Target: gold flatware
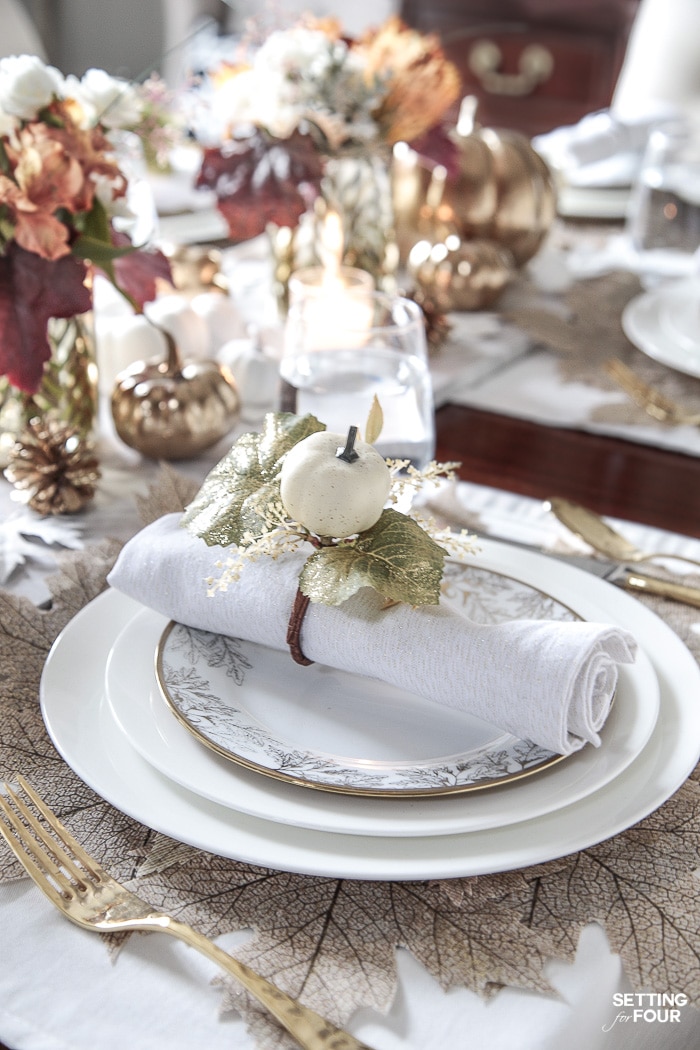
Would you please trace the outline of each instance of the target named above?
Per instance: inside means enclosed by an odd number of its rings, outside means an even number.
[[[24,778],[18,775],[14,778],[18,791],[4,784],[5,795],[0,794],[0,831],[15,855],[41,890],[66,917],[81,927],[98,932],[151,931],[171,934],[206,955],[234,977],[257,999],[263,1004],[304,1050],[371,1050],[367,1046],[286,994],[193,928],[154,908],[114,879],[82,848]]]
[[[598,514],[570,500],[558,497],[551,497],[546,503],[558,519],[572,532],[600,553],[623,564],[633,564],[660,559],[669,559],[676,560],[700,567],[700,561],[683,555],[663,552],[649,552],[643,551],[615,530]]]
[[[632,399],[651,417],[658,421],[679,425],[700,425],[700,413],[687,412],[656,389],[639,378],[630,368],[616,357],[605,363],[605,370]]]

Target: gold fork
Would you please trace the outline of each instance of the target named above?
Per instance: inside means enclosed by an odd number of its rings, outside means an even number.
[[[649,415],[657,421],[670,423],[678,425],[700,425],[700,413],[692,413],[684,410],[656,389],[642,380],[626,365],[619,359],[614,358],[605,363],[605,370],[631,397]]]
[[[263,1004],[304,1050],[371,1050],[367,1046],[283,992],[260,975],[224,951],[197,930],[154,908],[115,880],[91,858],[22,776],[14,778],[19,790],[4,785],[5,797],[0,793],[0,831],[15,855],[50,901],[69,919],[85,929],[103,932],[136,930],[165,932],[172,935],[206,955],[234,977]],[[24,796],[32,803],[36,813],[32,811]]]

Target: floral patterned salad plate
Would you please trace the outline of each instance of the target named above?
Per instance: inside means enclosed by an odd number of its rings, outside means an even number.
[[[179,721],[204,745],[240,765],[292,784],[349,794],[407,797],[466,792],[504,784],[541,771],[562,760],[562,756],[500,729],[462,711],[453,711],[380,681],[318,665],[303,668],[291,662],[288,653],[170,622],[163,634],[157,652],[157,676],[164,698]],[[517,618],[572,620],[577,614],[541,590],[500,574],[450,561],[445,577],[443,600],[478,622],[491,623]]]

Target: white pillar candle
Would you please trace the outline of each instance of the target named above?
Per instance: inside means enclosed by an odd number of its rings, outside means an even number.
[[[167,342],[165,336],[145,316],[132,314],[126,316],[102,317],[96,325],[96,347],[99,382],[101,393],[111,394],[117,375],[131,365],[138,361],[147,361],[154,358],[165,358],[167,351]]]
[[[209,349],[210,338],[207,322],[192,307],[189,300],[185,296],[177,294],[165,294],[146,304],[144,309],[147,317],[155,324],[165,329],[174,339],[183,360],[204,360],[210,356]]]
[[[246,326],[237,307],[229,296],[220,292],[201,292],[192,298],[191,306],[197,315],[204,319],[207,325],[209,336],[209,356],[213,358],[221,347],[230,340],[244,337],[246,332]]]

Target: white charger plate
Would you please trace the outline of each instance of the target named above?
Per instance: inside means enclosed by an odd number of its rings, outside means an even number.
[[[629,629],[650,658],[658,677],[661,693],[659,716],[647,746],[628,768],[602,789],[564,808],[517,824],[449,835],[397,837],[339,834],[263,820],[203,799],[160,774],[138,754],[118,728],[106,700],[104,668],[116,634],[106,627],[104,611],[111,603],[130,601],[109,591],[78,614],[57,639],[47,660],[41,684],[41,709],[49,733],[60,754],[86,783],[118,809],[152,828],[194,847],[252,864],[326,877],[401,880],[458,877],[515,869],[576,852],[619,833],[654,811],[681,786],[700,758],[700,668],[673,630],[630,595],[580,570],[541,556],[484,540],[481,556],[487,566],[547,588],[552,594],[566,594],[582,616],[604,618]],[[456,801],[469,806],[471,796]],[[132,614],[140,607],[131,602]]]
[[[700,277],[681,279],[667,282],[632,299],[622,312],[622,327],[629,340],[649,357],[685,374],[700,378]]]
[[[163,700],[155,678],[153,653],[167,620],[151,610],[142,609],[133,616],[131,607],[116,603],[110,619],[110,629],[118,631],[109,654],[106,673],[106,694],[115,719],[136,751],[160,772],[197,794],[228,807],[269,820],[338,833],[392,836],[452,834],[515,823],[560,808],[592,793],[617,776],[636,758],[650,737],[658,714],[658,681],[644,652],[634,665],[622,668],[615,702],[602,733],[603,744],[598,748],[588,746],[553,767],[514,782],[471,794],[468,802],[448,796],[415,799],[345,796],[313,791],[253,773],[209,750],[175,719]],[[443,732],[454,731],[455,713],[431,703],[421,714],[438,722],[444,719]],[[336,719],[337,734],[342,738],[345,718]],[[409,737],[408,743],[415,748],[417,741]]]

